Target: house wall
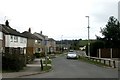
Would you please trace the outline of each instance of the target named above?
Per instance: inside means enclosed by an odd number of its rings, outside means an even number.
[[[27,44],[27,54],[30,54],[31,55],[36,53],[36,49],[39,48],[40,48],[40,44],[37,44],[35,39],[28,39]]]
[[[50,40],[49,42],[48,40],[48,45],[50,53],[51,52],[56,52],[56,42],[54,40]]]
[[[5,35],[5,47],[12,47],[17,48],[18,47],[23,48],[27,46],[27,38],[25,38],[17,36],[13,36],[13,39],[11,39],[11,35]],[[16,43],[14,37],[18,37],[18,41]]]
[[[20,36],[9,35],[3,35],[5,36],[4,40],[5,39],[4,45],[5,44],[4,48],[5,46],[4,51],[5,53],[9,53],[14,54],[14,53],[21,54],[26,54],[27,40],[27,38],[19,37]],[[17,42],[15,38],[15,37],[17,37]],[[10,37],[12,36],[12,38]]]
[[[37,40],[35,43],[35,47],[36,49],[35,53],[41,53],[42,51],[42,41],[41,40]]]
[[[2,46],[3,38],[3,34],[4,33],[0,32],[0,53],[2,53],[3,45]]]
[[[34,39],[28,39],[27,42],[27,47],[34,47],[35,41]]]
[[[2,40],[0,40],[0,53],[2,53],[2,48],[3,50],[2,44]]]
[[[36,33],[33,34],[41,39],[40,43],[41,41],[41,45],[39,46],[41,46],[40,50],[42,51],[39,52],[44,52],[45,45],[43,44],[45,44],[44,39],[43,35],[42,37],[41,35],[43,34],[40,35]]]

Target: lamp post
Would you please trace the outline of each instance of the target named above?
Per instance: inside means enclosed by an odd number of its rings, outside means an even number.
[[[112,40],[114,39],[110,38],[112,44],[110,50],[111,55],[110,53],[111,56],[110,56],[112,60],[113,55],[112,57],[113,50],[112,49],[113,45]]]
[[[89,16],[84,16],[88,18],[88,28],[87,26],[88,30],[88,55],[90,58],[90,45],[89,36],[90,38],[89,30],[90,26],[89,28]]]

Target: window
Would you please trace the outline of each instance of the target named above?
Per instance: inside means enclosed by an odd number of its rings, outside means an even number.
[[[14,42],[18,42],[18,37],[16,36],[14,36]]]
[[[28,40],[24,39],[24,43],[27,43],[27,41]]]
[[[36,45],[38,42],[36,39],[35,41]]]
[[[13,42],[13,36],[11,34],[10,39],[10,41]]]
[[[20,43],[23,43],[24,41],[24,39],[22,38],[20,38]]]
[[[3,34],[4,33],[0,32],[0,39],[3,39]]]

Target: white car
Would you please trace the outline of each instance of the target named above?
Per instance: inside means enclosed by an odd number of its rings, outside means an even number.
[[[68,59],[77,59],[78,57],[76,53],[77,52],[71,51],[69,53],[68,51],[67,58]]]

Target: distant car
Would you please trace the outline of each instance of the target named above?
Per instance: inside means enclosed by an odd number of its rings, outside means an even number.
[[[76,52],[72,50],[68,52],[67,55],[67,59],[77,59],[78,57]]]

